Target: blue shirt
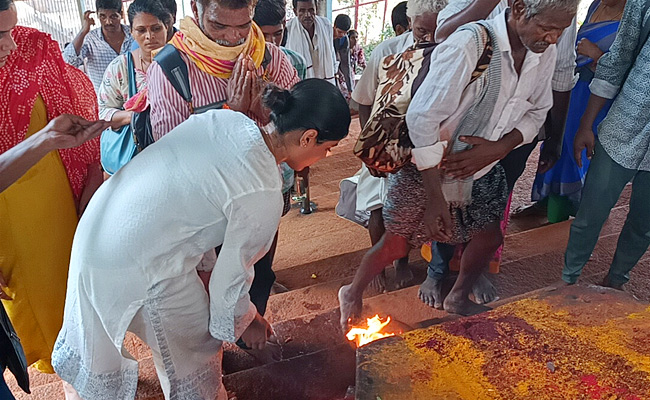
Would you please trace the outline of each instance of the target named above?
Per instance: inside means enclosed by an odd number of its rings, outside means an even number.
[[[66,62],[76,67],[80,67],[86,60],[87,73],[96,91],[97,91],[102,81],[105,70],[112,60],[119,55],[130,51],[134,40],[130,33],[129,26],[121,25],[125,36],[119,54],[108,44],[103,35],[101,28],[90,31],[85,38],[79,53],[77,55],[74,45],[70,44],[63,52],[63,57]]]
[[[627,0],[623,15],[616,38],[609,51],[599,59],[595,76],[590,86],[591,92],[595,95],[609,99],[616,97],[609,112],[598,128],[598,137],[604,149],[613,160],[624,168],[637,170],[650,171],[650,40],[647,40],[637,57],[633,60],[633,54],[639,40],[643,23],[650,23],[649,10],[642,16],[644,0]],[[629,69],[629,76],[625,77]]]

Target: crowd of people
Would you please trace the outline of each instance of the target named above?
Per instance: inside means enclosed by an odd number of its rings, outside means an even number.
[[[397,5],[390,16],[396,36],[377,45],[367,60],[349,15],[339,14],[333,23],[318,14],[318,0],[293,0],[294,18],[287,21],[285,0],[192,0],[191,13],[176,24],[175,0],[135,0],[124,13],[121,0],[97,0],[95,12],[100,26],[94,29],[93,11],[84,13],[82,29],[63,52],[47,33],[19,26],[14,0],[0,0],[0,84],[5,94],[0,114],[0,291],[2,319],[0,369],[10,368],[22,389],[29,391],[27,365],[61,377],[67,399],[135,399],[139,363],[123,348],[126,332],[134,333],[149,346],[165,398],[229,399],[221,380],[222,342],[233,342],[264,363],[280,359],[272,326],[264,319],[268,298],[277,287],[272,267],[281,216],[289,212],[294,178],[308,184],[309,168],[348,134],[352,114],[358,112],[362,138],[400,137],[406,153],[386,151],[388,157],[406,157],[404,164],[384,175],[379,161],[365,162],[358,174],[355,208],[367,214],[372,247],[363,258],[352,283],[339,289],[342,329],[361,314],[363,292],[369,284],[386,289],[385,267],[394,263],[398,288],[413,281],[407,255],[412,248],[428,247],[432,258],[418,295],[425,305],[464,315],[480,312],[498,296],[486,273],[500,262],[513,188],[538,142],[543,141],[533,195],[553,223],[574,215],[561,279],[567,284],[576,283],[596,244],[601,229],[626,184],[633,182],[629,210],[605,284],[620,290],[650,244],[650,57],[648,4],[642,0],[594,0],[578,31],[577,0],[408,0]],[[444,295],[441,284],[455,263],[460,270],[450,294]],[[14,398],[0,379],[0,398]],[[308,195],[303,213],[312,208]]]

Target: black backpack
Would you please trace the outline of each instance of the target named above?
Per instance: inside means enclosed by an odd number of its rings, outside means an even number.
[[[158,53],[154,58],[174,88],[188,104],[192,114],[199,114],[212,109],[221,109],[226,102],[225,100],[220,101],[200,107],[194,107],[193,102],[189,79],[188,69],[178,50],[172,44],[166,44]],[[131,122],[134,136],[134,140],[140,152],[149,145],[154,142],[151,129],[150,116],[150,110],[149,108],[142,112],[134,114]],[[272,59],[271,53],[266,48],[262,64],[262,66],[265,71]]]

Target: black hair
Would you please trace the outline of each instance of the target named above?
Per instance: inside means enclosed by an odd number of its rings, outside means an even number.
[[[157,18],[167,27],[171,20],[171,15],[166,7],[165,8],[159,0],[135,0],[128,8],[127,14],[130,26],[133,27],[133,22],[136,15],[140,13],[145,13],[153,15]]]
[[[351,20],[349,16],[345,14],[340,14],[338,15],[337,15],[334,21],[334,27],[346,32],[351,28],[351,24],[352,24]]]
[[[122,12],[122,1],[120,0],[96,0],[95,3],[95,10],[98,11],[101,9],[108,10],[114,10],[118,12]]]
[[[347,33],[348,37],[354,34],[356,34],[358,37],[359,35],[358,31],[354,29],[350,29]]]
[[[8,10],[11,4],[13,4],[13,0],[0,0],[0,11],[4,11]]]
[[[312,78],[297,82],[290,91],[272,87],[267,88],[264,98],[264,104],[271,109],[270,117],[280,135],[295,130],[315,129],[318,133],[317,142],[334,141],[340,140],[348,134],[351,118],[348,104],[336,86],[322,79]]]
[[[177,5],[176,0],[160,0],[160,2],[165,9],[171,14],[173,18],[175,18],[177,13]]]
[[[410,25],[408,20],[406,11],[407,7],[407,3],[408,2],[404,1],[397,4],[393,9],[391,13],[391,21],[393,29],[396,30],[397,26],[402,26],[406,31]]]
[[[274,26],[282,24],[285,20],[286,16],[286,5],[285,0],[259,0],[256,5],[253,20],[259,26]]]
[[[211,2],[217,2],[221,6],[233,10],[237,10],[245,8],[251,8],[255,7],[256,0],[197,0],[204,8],[208,7]]]
[[[297,12],[297,5],[298,1],[305,2],[313,2],[316,8],[316,12],[318,8],[318,0],[292,0],[293,11]]]

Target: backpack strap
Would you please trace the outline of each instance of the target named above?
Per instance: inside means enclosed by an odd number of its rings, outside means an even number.
[[[492,38],[488,31],[486,26],[480,22],[476,24],[482,28],[482,32],[484,36],[485,40],[484,48],[482,54],[480,55],[475,68],[472,73],[470,81],[468,84],[468,86],[475,81],[480,78],[489,66],[493,55],[493,47]]]
[[[189,105],[191,113],[194,113],[194,108],[192,102],[192,95],[190,87],[188,69],[186,64],[180,55],[179,51],[172,44],[166,44],[160,52],[155,56],[154,60],[159,64],[165,75],[174,88]]]
[[[262,75],[263,80],[266,82],[270,82],[268,67],[270,64],[272,60],[272,55],[270,51],[269,52],[268,44],[265,44],[265,50],[261,66],[263,70]]]

